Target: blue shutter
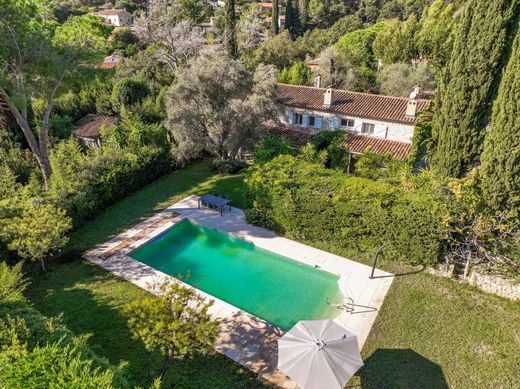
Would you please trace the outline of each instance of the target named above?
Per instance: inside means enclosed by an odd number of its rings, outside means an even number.
[[[289,124],[293,125],[294,123],[294,112],[292,111],[288,111],[288,116]]]
[[[331,119],[331,127],[335,129],[339,127],[339,118],[337,116],[333,116]]]
[[[302,125],[303,127],[307,127],[308,125],[308,115],[303,115]]]
[[[317,129],[321,129],[322,127],[322,119],[323,121],[322,117],[317,117],[319,116],[315,117],[315,122],[314,127]]]

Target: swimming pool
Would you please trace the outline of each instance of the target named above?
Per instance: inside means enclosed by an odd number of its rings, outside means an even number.
[[[332,318],[338,314],[338,310],[328,305],[325,300],[338,301],[342,299],[338,284],[339,276],[312,267],[260,248],[244,240],[214,229],[208,228],[185,219],[163,234],[129,254],[132,258],[183,281],[215,297],[263,319],[285,330],[290,329],[298,320],[307,320]]]

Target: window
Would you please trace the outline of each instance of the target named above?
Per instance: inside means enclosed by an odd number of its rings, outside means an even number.
[[[294,124],[298,125],[302,125],[303,123],[303,115],[299,113],[294,113]]]
[[[372,135],[374,132],[375,125],[370,123],[363,123],[362,126],[362,133],[365,134]]]
[[[354,127],[354,119],[341,118],[341,126],[344,127]]]
[[[308,126],[314,127],[315,125],[315,117],[313,116],[309,116],[308,119]]]

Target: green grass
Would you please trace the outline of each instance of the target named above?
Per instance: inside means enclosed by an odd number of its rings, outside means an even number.
[[[396,277],[362,352],[366,366],[349,382],[348,387],[379,388],[389,387],[406,388],[505,388],[520,387],[520,303],[512,302],[481,292],[474,288],[421,272]],[[126,360],[129,381],[134,385],[148,386],[157,373],[160,363],[160,355],[147,353],[140,342],[131,339],[122,309],[128,302],[146,295],[144,291],[79,258],[76,254],[106,240],[178,200],[192,193],[215,192],[226,193],[236,205],[243,207],[242,182],[240,177],[213,175],[205,163],[198,163],[188,168],[166,176],[114,205],[94,220],[86,224],[72,234],[66,260],[52,266],[48,273],[34,272],[28,296],[38,309],[48,316],[63,313],[63,320],[75,334],[92,333],[90,344],[94,350],[114,363]],[[177,388],[260,388],[266,386],[253,375],[217,353],[207,357],[176,363],[167,379],[167,388],[174,382]],[[411,271],[401,265],[390,262],[380,262],[380,268],[396,273]],[[318,242],[305,242],[338,254],[343,254],[337,248],[323,245]]]

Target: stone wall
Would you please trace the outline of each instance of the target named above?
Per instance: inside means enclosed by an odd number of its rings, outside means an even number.
[[[495,294],[502,297],[513,300],[520,300],[520,284],[511,279],[507,279],[499,276],[481,273],[476,269],[472,269],[467,277],[459,277],[458,281],[470,284],[486,292]],[[438,276],[453,277],[453,265],[447,266],[441,265],[435,268],[427,268],[430,273]]]

